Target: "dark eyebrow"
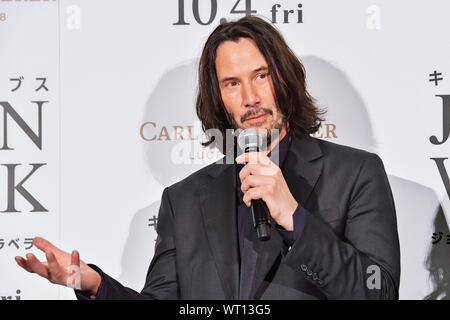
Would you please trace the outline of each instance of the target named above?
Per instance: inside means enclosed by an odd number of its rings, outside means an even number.
[[[268,67],[264,66],[261,66],[256,69],[252,71],[252,74],[259,73],[257,72],[264,71],[268,71]],[[224,77],[224,79],[223,77],[221,81],[220,79],[220,83],[223,83],[227,81],[234,80],[238,80],[238,78],[234,77]]]
[[[258,68],[253,71],[253,73],[256,73],[260,71],[268,71],[268,67],[264,66],[262,66]]]

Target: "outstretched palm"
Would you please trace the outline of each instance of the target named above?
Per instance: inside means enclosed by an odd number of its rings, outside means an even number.
[[[28,253],[25,258],[18,256],[15,257],[16,262],[27,271],[31,273],[36,273],[53,283],[87,291],[95,296],[97,292],[101,279],[99,274],[80,259],[79,253],[75,250],[70,254],[61,250],[43,238],[35,237],[32,242],[36,247],[45,253],[47,261],[43,262],[39,261],[32,253]]]

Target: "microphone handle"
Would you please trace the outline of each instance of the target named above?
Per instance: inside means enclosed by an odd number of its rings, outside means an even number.
[[[265,202],[261,199],[257,199],[250,202],[252,203],[251,208],[254,228],[256,229],[258,239],[261,241],[266,241],[270,239],[270,228],[269,211]]]
[[[262,199],[251,200],[252,206],[251,204],[251,209],[253,220],[253,225],[256,230],[258,239],[261,241],[265,241],[269,240],[271,236],[270,233],[270,221],[269,219],[270,213],[266,204]],[[245,148],[244,152],[259,152],[259,146],[249,146]]]

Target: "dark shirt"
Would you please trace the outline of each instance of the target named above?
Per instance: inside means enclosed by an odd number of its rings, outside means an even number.
[[[244,300],[251,299],[250,294],[251,288],[253,281],[257,258],[257,254],[253,247],[253,243],[245,236],[250,232],[257,232],[254,229],[251,214],[251,210],[243,201],[244,194],[241,189],[241,182],[239,177],[239,173],[245,164],[236,164],[236,185],[237,207],[238,235],[241,261],[240,278],[240,291],[239,298]],[[306,212],[299,204],[293,214],[293,222],[294,230],[290,231],[286,230],[281,226],[277,224],[276,228],[283,238],[285,243],[284,253],[289,249],[300,236],[304,226]],[[292,140],[291,136],[288,132],[273,150],[273,154],[279,152],[278,160],[276,157],[271,158],[272,152],[268,154],[269,158],[283,170],[283,165],[285,160]]]

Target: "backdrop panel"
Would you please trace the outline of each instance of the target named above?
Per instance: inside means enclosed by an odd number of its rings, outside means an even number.
[[[28,274],[16,265],[14,256],[32,252],[44,260],[44,256],[29,241],[35,236],[43,236],[66,251],[79,250],[83,260],[95,264],[127,286],[141,291],[154,248],[156,220],[163,188],[216,160],[220,153],[200,147],[201,129],[194,110],[198,61],[204,42],[222,18],[237,19],[248,13],[264,17],[278,28],[306,68],[308,89],[319,105],[327,109],[326,119],[316,137],[378,153],[383,160],[395,198],[401,249],[401,299],[448,298],[450,232],[448,225],[450,206],[449,157],[450,87],[450,45],[444,34],[450,29],[448,1],[436,0],[427,4],[417,1],[350,0],[344,1],[210,0],[130,1],[106,0],[14,1],[0,0],[0,299],[74,299],[73,289],[52,286],[44,279]]]

